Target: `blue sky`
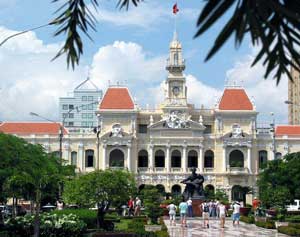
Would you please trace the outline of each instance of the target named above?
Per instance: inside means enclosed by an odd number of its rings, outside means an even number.
[[[29,120],[27,111],[35,111],[57,119],[57,104],[59,96],[64,96],[86,77],[89,70],[93,81],[101,88],[105,90],[109,81],[114,82],[118,81],[122,82],[126,81],[132,93],[142,107],[149,103],[152,108],[162,99],[161,94],[156,96],[157,92],[161,90],[161,84],[167,75],[164,64],[168,53],[168,46],[174,30],[174,16],[172,12],[172,7],[175,1],[147,0],[137,8],[131,7],[128,12],[116,9],[116,0],[100,1],[100,7],[96,16],[98,20],[97,27],[97,32],[90,32],[95,42],[90,41],[84,37],[84,53],[80,65],[75,71],[67,70],[63,57],[53,63],[49,62],[61,45],[64,37],[52,37],[56,27],[51,26],[14,39],[3,47],[0,51],[0,62],[5,72],[2,76],[0,83],[0,95],[4,99],[0,106],[0,120]],[[274,112],[281,123],[285,123],[287,119],[286,107],[283,103],[287,96],[287,82],[282,82],[278,88],[271,79],[263,80],[263,67],[259,65],[253,69],[249,69],[254,54],[257,49],[251,47],[248,38],[237,51],[231,39],[220,52],[208,62],[204,64],[204,59],[213,42],[215,37],[224,24],[224,20],[227,16],[222,19],[208,32],[199,38],[193,39],[196,29],[196,21],[204,1],[194,0],[185,1],[179,0],[178,5],[180,10],[177,16],[177,26],[179,38],[182,43],[187,66],[185,71],[188,81],[190,100],[198,106],[203,104],[208,108],[213,107],[217,98],[221,96],[225,80],[243,85],[257,106],[257,110],[269,120],[269,112]],[[0,38],[8,35],[14,31],[19,31],[43,24],[54,18],[53,13],[64,1],[55,4],[48,0],[39,1],[35,0],[0,0],[0,31]],[[16,106],[22,96],[20,109]],[[266,97],[272,100],[266,104]],[[150,92],[156,95],[148,97]],[[40,103],[47,104],[47,109]],[[36,95],[31,90],[38,91]]]

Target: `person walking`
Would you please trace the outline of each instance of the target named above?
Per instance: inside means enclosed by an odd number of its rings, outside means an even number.
[[[188,208],[188,215],[189,217],[193,217],[193,212],[192,201],[190,197],[187,202]]]
[[[220,202],[218,206],[218,211],[220,220],[220,224],[221,228],[224,228],[225,226],[225,222],[226,214],[227,210],[226,212],[226,207],[223,202]]]
[[[181,204],[180,202],[179,206],[180,214],[181,221],[181,225],[187,227],[186,221],[186,217],[188,206],[187,201],[186,203],[183,197]]]
[[[132,197],[130,195],[130,198],[128,202],[128,209],[129,207],[128,212],[128,216],[133,216],[134,212],[134,201]]]
[[[201,205],[202,212],[202,216],[204,224],[204,228],[205,227],[209,228],[209,203],[205,200]]]
[[[172,223],[175,227],[176,223],[175,221],[176,219],[176,212],[177,208],[175,204],[172,203],[168,205],[167,208],[169,211],[170,224],[172,227]]]
[[[240,212],[240,205],[238,201],[236,201],[235,203],[234,201],[232,208],[233,206],[233,213],[232,217],[233,221],[233,225],[234,227],[235,223],[239,226]]]
[[[141,201],[137,196],[135,202],[135,207],[134,216],[140,216],[141,205]]]

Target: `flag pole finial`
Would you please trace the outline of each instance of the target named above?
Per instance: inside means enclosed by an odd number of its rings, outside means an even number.
[[[174,30],[173,37],[173,41],[178,41],[177,28],[177,14],[179,10],[177,5],[177,1],[173,6],[173,14],[175,15],[174,20]]]

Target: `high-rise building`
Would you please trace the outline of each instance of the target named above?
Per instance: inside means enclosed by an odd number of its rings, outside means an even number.
[[[288,109],[288,114],[289,124],[293,125],[298,124],[300,124],[300,72],[294,68],[292,66],[291,68],[291,74],[293,79],[293,83],[291,80],[289,80],[288,85],[288,98],[289,102]]]
[[[59,111],[60,121],[63,122],[65,127],[92,127],[97,126],[97,117],[95,113],[98,107],[98,104],[102,97],[102,91],[88,78],[77,86],[74,90],[72,96],[64,97],[59,97]]]

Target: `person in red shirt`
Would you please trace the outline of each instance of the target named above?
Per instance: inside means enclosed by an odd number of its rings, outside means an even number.
[[[134,208],[134,202],[132,197],[131,196],[128,202],[128,209],[129,207],[128,214],[129,216],[133,216]]]

